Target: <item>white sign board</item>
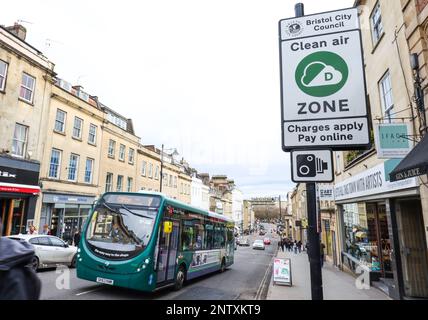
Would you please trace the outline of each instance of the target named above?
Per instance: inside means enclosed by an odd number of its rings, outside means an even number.
[[[321,201],[334,201],[334,185],[330,184],[317,184],[317,189],[320,202]]]
[[[289,259],[282,259],[276,258],[274,259],[273,270],[273,280],[274,284],[278,283],[281,284],[285,284],[291,286],[292,286],[291,264],[291,260]]]
[[[333,174],[333,158],[331,150],[308,150],[302,151],[293,151],[291,154],[292,181],[297,183],[302,182],[310,183],[313,182],[333,182],[334,179]]]
[[[356,8],[352,8],[343,10],[327,12],[319,14],[307,15],[303,17],[286,19],[280,21],[280,28],[281,40],[287,40],[312,36],[316,36],[327,33],[347,31],[352,30],[359,29],[358,12]]]
[[[412,178],[396,182],[390,182],[387,176],[390,173],[385,170],[386,161],[385,162],[358,174],[335,185],[335,189],[334,193],[335,197],[335,201],[340,201],[379,194],[394,191],[402,190],[410,188],[414,188],[418,186],[418,182],[417,178]]]
[[[356,8],[330,12],[312,16],[288,19],[280,21],[280,29],[281,79],[283,150],[288,151],[294,149],[327,147],[333,150],[348,150],[366,148],[370,145],[364,67],[362,55],[361,35]],[[291,36],[290,29],[285,26],[291,24],[301,25],[301,32],[296,36]],[[327,24],[329,33],[325,32]],[[332,22],[338,20],[342,22]]]

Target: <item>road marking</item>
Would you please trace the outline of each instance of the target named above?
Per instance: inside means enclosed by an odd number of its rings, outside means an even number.
[[[255,300],[259,300],[261,299],[261,295],[263,291],[263,289],[266,283],[269,272],[273,264],[274,257],[273,259],[273,256],[267,268],[264,276],[260,284],[255,297]]]
[[[76,296],[78,296],[93,292],[104,288],[103,286],[100,286],[96,288],[95,289],[83,292],[76,294]]]

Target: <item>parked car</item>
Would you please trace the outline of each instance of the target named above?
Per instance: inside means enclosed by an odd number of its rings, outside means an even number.
[[[35,249],[35,255],[32,262],[32,266],[34,270],[51,267],[54,267],[58,265],[66,265],[73,268],[76,266],[77,252],[78,248],[70,245],[59,238],[54,236],[33,234],[34,235],[24,235],[20,234],[20,235],[9,236],[8,238],[17,240],[18,241],[26,241],[33,245]]]
[[[252,247],[253,247],[253,249],[261,250],[265,250],[265,246],[263,242],[263,240],[257,239],[259,240],[255,240]]]
[[[266,245],[270,245],[271,244],[271,240],[268,238],[264,238],[263,243]]]

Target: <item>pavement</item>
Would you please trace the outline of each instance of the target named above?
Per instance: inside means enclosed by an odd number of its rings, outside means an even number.
[[[323,284],[323,290],[324,300],[391,300],[388,296],[378,289],[374,287],[367,289],[358,289],[355,283],[356,278],[349,274],[339,270],[326,261],[322,270]],[[305,252],[295,254],[291,252],[285,252],[279,251],[276,256],[279,258],[291,258],[292,283],[292,287],[277,284],[273,285],[273,276],[272,276],[267,295],[267,300],[311,300],[311,292],[310,269],[308,257],[307,253]]]

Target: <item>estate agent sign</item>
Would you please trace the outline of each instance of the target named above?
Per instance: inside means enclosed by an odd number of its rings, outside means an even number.
[[[375,124],[375,134],[377,154],[379,159],[394,159],[403,158],[411,151],[413,147],[412,143],[408,137],[412,134],[412,129],[410,123],[385,123],[381,124]]]
[[[282,119],[282,127],[283,151],[290,151],[294,149],[327,147],[334,150],[347,150],[367,148],[369,144],[369,130],[367,113],[366,92],[364,70],[362,56],[361,36],[356,8],[281,20],[279,26],[280,32]]]

